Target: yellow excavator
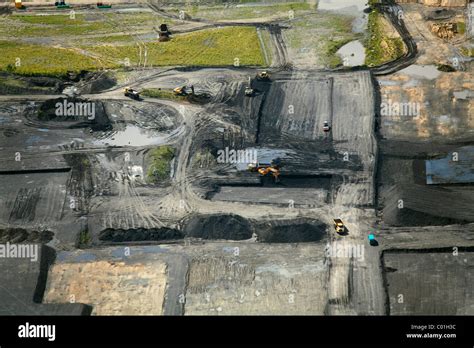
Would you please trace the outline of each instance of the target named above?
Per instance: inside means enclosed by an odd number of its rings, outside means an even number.
[[[274,161],[273,160],[271,164],[266,164],[252,163],[248,165],[248,170],[251,172],[258,172],[260,176],[265,176],[270,173],[274,178],[275,182],[277,183],[281,180],[279,179],[280,173],[280,165],[276,162]]]
[[[173,91],[174,95],[179,96],[186,96],[189,94],[188,91],[187,86],[183,86],[181,87],[177,87],[173,89]],[[192,84],[190,88],[191,90],[191,95],[194,95],[194,87]]]

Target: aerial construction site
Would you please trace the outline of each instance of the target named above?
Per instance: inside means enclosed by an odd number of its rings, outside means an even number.
[[[0,1],[0,245],[0,315],[474,315],[474,90],[473,67],[474,2],[465,0],[409,1],[374,0],[240,1],[190,1],[168,0],[95,2],[86,0],[54,1]],[[36,258],[7,255],[15,244],[38,248]]]

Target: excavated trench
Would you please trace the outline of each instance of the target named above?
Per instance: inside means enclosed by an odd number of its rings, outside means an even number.
[[[318,242],[324,240],[327,236],[327,227],[325,224],[315,220],[307,219],[297,219],[293,220],[280,220],[258,223],[256,232],[259,242],[270,243],[291,243]]]
[[[65,98],[57,98],[48,100],[41,104],[37,110],[30,110],[34,112],[28,112],[26,116],[28,122],[34,126],[38,126],[61,129],[85,128],[89,127],[94,131],[106,131],[112,129],[112,125],[102,102],[95,101],[74,97],[69,97]]]

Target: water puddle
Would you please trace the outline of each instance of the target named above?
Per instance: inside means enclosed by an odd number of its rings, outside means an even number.
[[[425,161],[426,175],[426,183],[430,185],[433,184],[451,184],[470,183],[474,183],[474,171],[471,164],[474,163],[474,146],[466,146],[457,149],[443,158],[428,160]]]
[[[178,128],[171,133],[163,133],[152,130],[146,129],[133,125],[127,125],[124,129],[115,131],[105,138],[95,141],[93,145],[121,146],[139,146],[158,145],[166,142],[171,137],[177,135],[182,131],[182,127]]]
[[[353,26],[352,31],[355,33],[360,33],[365,31],[367,26],[368,16],[363,11],[367,6],[367,0],[320,0],[318,3],[318,9],[323,10],[340,13],[346,15],[355,16],[356,18],[352,24]]]
[[[405,74],[411,77],[432,80],[438,78],[441,73],[437,68],[435,65],[412,65],[408,67],[400,71],[400,72]]]
[[[360,66],[364,64],[366,55],[364,46],[362,44],[359,40],[355,40],[348,43],[340,48],[336,53],[343,60],[344,66]]]

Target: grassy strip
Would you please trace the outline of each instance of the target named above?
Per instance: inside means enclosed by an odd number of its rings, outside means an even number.
[[[94,14],[87,16],[76,13],[73,20],[68,11],[61,15],[46,15],[42,16],[28,15],[16,15],[7,17],[0,24],[0,28],[1,32],[10,37],[51,37],[65,35],[77,36],[75,35],[97,34],[114,33],[118,31],[125,31],[130,29],[149,28],[156,24],[156,16],[150,13],[132,14],[105,13],[100,15]]]
[[[366,44],[366,66],[377,66],[396,59],[403,55],[404,51],[404,44],[401,38],[389,38],[384,34],[380,19],[381,14],[377,10],[373,10],[369,15],[368,24],[369,35]]]
[[[171,66],[175,65],[194,66],[210,66],[215,65],[230,66],[237,62],[241,66],[264,66],[264,61],[255,28],[245,27],[228,27],[224,28],[204,30],[174,37],[170,42],[152,42],[147,44],[147,57],[148,65],[155,66]],[[87,48],[88,51],[95,53],[107,60],[121,61],[128,58],[132,65],[137,64],[138,60],[136,45],[111,46],[104,45]]]
[[[303,2],[296,2],[294,3],[288,3],[265,6],[226,7],[218,6],[208,7],[188,6],[184,11],[193,18],[198,18],[212,20],[225,20],[246,19],[270,17],[284,18],[289,19],[290,11],[294,11],[295,16],[297,11],[308,11],[313,8],[311,4]],[[173,11],[178,14],[181,9],[174,9]]]
[[[173,91],[169,90],[164,90],[156,88],[148,88],[141,90],[140,94],[143,96],[154,98],[166,99],[177,100],[182,100],[186,98],[185,96],[179,96],[174,94]]]
[[[461,47],[461,49],[460,50],[463,55],[469,57],[474,57],[474,47],[469,48],[465,47]]]
[[[147,43],[147,56],[148,66],[171,66],[175,65],[202,66],[210,66],[215,65],[230,66],[237,62],[242,66],[264,66],[264,60],[255,28],[245,27],[228,27],[220,29],[210,29],[177,36],[168,42],[153,42]],[[7,71],[27,75],[43,75],[58,76],[63,75],[69,71],[92,71],[101,68],[116,68],[120,66],[120,62],[128,58],[132,66],[138,63],[138,48],[134,41],[126,44],[104,45],[88,47],[84,46],[82,48],[100,58],[101,64],[93,58],[79,52],[66,49],[19,43],[10,41],[0,41],[0,71]],[[16,66],[17,58],[21,61],[20,66]]]
[[[170,163],[174,156],[174,149],[170,146],[161,146],[151,150],[147,155],[147,160],[150,161],[150,164],[147,171],[147,181],[153,183],[157,183],[166,179],[169,178],[170,172]]]
[[[12,72],[25,75],[39,75],[60,76],[69,71],[96,70],[101,66],[93,59],[76,52],[65,49],[35,45],[18,43],[14,42],[0,41],[0,52],[3,52],[0,56],[0,70]]]
[[[464,22],[457,22],[457,28],[458,34],[463,35],[466,33],[466,23]]]

